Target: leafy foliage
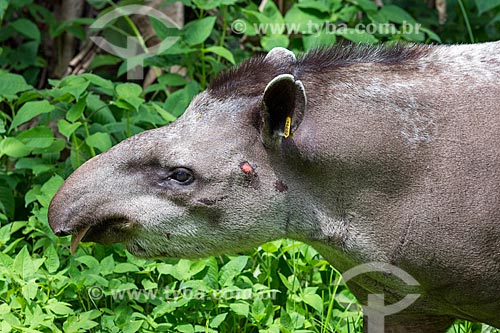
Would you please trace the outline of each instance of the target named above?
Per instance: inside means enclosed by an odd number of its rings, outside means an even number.
[[[296,242],[281,240],[265,244],[251,254],[234,257],[209,258],[197,261],[167,259],[162,262],[133,258],[119,245],[110,247],[83,245],[73,257],[69,252],[69,239],[55,237],[48,226],[47,211],[51,199],[66,177],[87,160],[134,134],[170,123],[183,113],[193,96],[205,88],[211,78],[229,66],[275,46],[286,46],[296,51],[332,44],[345,39],[357,42],[395,42],[401,40],[417,42],[465,41],[465,16],[458,3],[451,1],[448,22],[443,26],[438,25],[436,16],[418,1],[397,2],[385,1],[386,5],[380,10],[370,0],[305,0],[287,3],[285,11],[269,0],[261,12],[255,3],[245,0],[182,0],[191,19],[182,29],[166,27],[152,19],[151,25],[159,39],[178,36],[178,41],[173,46],[145,60],[145,69],[158,72],[156,80],[143,88],[138,82],[124,82],[127,66],[123,59],[109,54],[96,55],[90,67],[94,72],[46,80],[43,72],[49,63],[43,41],[71,34],[83,43],[89,36],[87,26],[94,22],[94,18],[79,18],[70,22],[58,22],[55,14],[34,0],[0,0],[0,238],[0,331],[61,332],[150,332],[165,331],[188,332],[234,332],[361,332],[361,314],[354,298],[341,282],[338,273],[310,247]],[[498,39],[499,7],[489,0],[463,0],[475,41]],[[97,32],[117,45],[123,45],[127,36],[136,36],[137,28],[131,20],[119,19]],[[142,2],[87,0],[88,5],[101,17],[118,5]],[[467,323],[456,325],[450,332],[487,332],[489,328]],[[422,24],[419,31],[404,30]]]

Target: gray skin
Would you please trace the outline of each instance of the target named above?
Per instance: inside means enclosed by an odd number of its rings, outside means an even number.
[[[49,222],[56,235],[74,235],[74,247],[80,239],[106,244],[123,242],[132,254],[143,257],[195,258],[250,249],[264,242],[286,237],[302,241],[313,246],[342,273],[362,263],[384,262],[401,268],[417,280],[420,285],[411,287],[392,274],[368,273],[354,278],[347,283],[362,304],[366,304],[368,294],[384,294],[386,303],[398,302],[409,293],[421,294],[417,301],[403,311],[385,318],[385,332],[445,332],[456,317],[500,326],[500,42],[473,45],[447,46],[413,46],[418,54],[394,62],[386,61],[380,48],[369,51],[370,57],[352,59],[339,66],[316,64],[316,70],[304,70],[307,63],[282,48],[273,49],[258,66],[273,65],[277,73],[255,75],[255,83],[245,86],[244,82],[253,82],[252,74],[234,74],[225,79],[231,84],[227,89],[210,88],[194,98],[184,115],[171,125],[139,134],[88,161],[69,177],[54,197],[49,210]],[[283,138],[285,115],[292,117],[291,137]],[[252,88],[259,93],[244,93]]]

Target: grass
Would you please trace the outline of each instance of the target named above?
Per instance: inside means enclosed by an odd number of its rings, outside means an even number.
[[[58,239],[48,232],[46,226],[33,219],[27,222],[16,222],[0,227],[0,276],[0,332],[258,332],[362,332],[362,315],[355,299],[340,279],[339,274],[312,248],[296,241],[280,240],[264,244],[252,253],[235,256],[212,257],[199,260],[146,260],[133,257],[119,245],[108,247],[84,243],[73,256],[69,255],[69,237]],[[460,322],[452,327],[449,332],[464,333],[499,332],[483,325]]]

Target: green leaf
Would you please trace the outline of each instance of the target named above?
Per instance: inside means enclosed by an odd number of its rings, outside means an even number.
[[[167,23],[162,20],[159,20],[153,17],[149,17],[152,26],[157,36],[160,40],[164,40],[168,38],[177,37],[181,36],[182,33],[179,27],[177,27],[169,22]]]
[[[278,241],[273,241],[265,243],[261,245],[262,250],[266,252],[271,253],[278,251],[278,250],[282,243],[282,240],[276,240]]]
[[[0,141],[0,157],[4,155],[17,158],[26,156],[30,154],[30,149],[22,142],[18,139],[13,137],[8,137]]]
[[[219,46],[213,46],[206,49],[204,50],[207,52],[211,52],[216,54],[227,60],[233,64],[234,66],[235,62],[234,58],[231,52],[227,49],[223,47]]]
[[[183,333],[194,333],[195,331],[193,325],[189,324],[183,324],[175,327],[176,330]]]
[[[158,284],[148,279],[143,279],[141,282],[145,290],[149,290],[156,289],[158,288]]]
[[[109,274],[113,273],[115,266],[115,262],[113,256],[114,255],[110,255],[101,260],[100,267],[101,267],[100,272],[100,274],[104,276]]]
[[[413,24],[417,23],[415,19],[407,12],[405,10],[398,6],[392,5],[385,5],[380,9],[379,13],[387,18],[387,20],[393,22],[401,24],[405,23],[409,24]]]
[[[236,314],[242,316],[246,318],[248,316],[249,312],[249,305],[246,303],[233,303],[229,304],[230,309]]]
[[[60,82],[59,86],[60,90],[63,94],[67,93],[71,95],[77,100],[79,100],[81,95],[85,92],[90,84],[90,81],[86,79],[82,76],[77,76],[73,75],[65,78]]]
[[[350,2],[358,6],[366,12],[371,11],[373,12],[378,10],[377,5],[373,2],[369,0],[352,0],[348,2]]]
[[[70,123],[63,119],[58,120],[58,131],[63,135],[69,140],[70,140],[71,135],[82,125],[80,122]]]
[[[40,41],[40,32],[37,26],[32,21],[27,19],[22,18],[17,20],[10,25],[14,30],[23,35],[38,42]]]
[[[381,14],[377,11],[373,12],[366,13],[371,22],[373,24],[377,27],[377,31],[384,31],[397,30],[395,26],[391,25],[385,16]]]
[[[53,142],[49,147],[45,148],[33,148],[32,154],[54,154],[59,152],[63,150],[66,146],[66,141],[63,139],[58,138],[54,138]]]
[[[221,286],[225,286],[230,285],[235,276],[241,273],[245,267],[248,261],[248,256],[239,256],[234,258],[233,258],[220,269],[219,278],[219,282]]]
[[[222,1],[220,0],[192,0],[194,5],[198,8],[205,10],[210,10],[220,6],[221,5],[227,3],[222,3]],[[232,2],[227,0],[226,0],[223,2]],[[233,4],[235,1],[233,0]]]
[[[116,90],[118,97],[122,98],[126,100],[132,97],[139,97],[142,92],[142,88],[138,84],[132,83],[124,83],[116,86]]]
[[[5,184],[5,185],[1,184],[4,182],[1,182],[0,189],[0,211],[1,211],[8,217],[12,219],[14,218],[15,207],[15,203],[14,196],[12,189]]]
[[[259,322],[261,318],[262,320],[264,313],[265,315],[266,307],[264,303],[261,299],[257,298],[258,299],[255,299],[252,305],[252,316],[254,316]]]
[[[420,27],[420,30],[425,33],[427,34],[430,39],[435,41],[439,43],[442,43],[441,38],[435,33],[431,30],[423,27]]]
[[[31,300],[35,298],[37,294],[38,288],[39,290],[39,285],[34,281],[36,280],[30,280],[23,286],[21,292],[23,296],[26,300]]]
[[[115,65],[119,63],[123,62],[123,59],[113,55],[107,54],[100,54],[95,56],[91,63],[89,67],[90,70],[103,66],[111,65]]]
[[[281,280],[283,284],[286,288],[292,292],[296,292],[300,287],[300,283],[295,275],[293,275],[293,274],[287,277],[281,273],[278,273]]]
[[[163,109],[175,117],[180,116],[186,109],[190,102],[194,96],[198,92],[196,88],[198,86],[192,86],[197,83],[190,83],[185,87],[173,93],[168,97],[163,105]]]
[[[158,77],[158,81],[161,85],[168,86],[184,86],[186,83],[186,79],[180,75],[172,73],[165,73]]]
[[[13,271],[20,275],[23,280],[27,280],[27,278],[33,276],[36,272],[35,266],[26,246],[24,246],[15,257],[12,267]]]
[[[319,313],[323,313],[323,301],[319,295],[314,293],[315,294],[309,293],[311,294],[305,294],[303,297],[304,302],[312,307]]]
[[[262,37],[261,42],[260,40],[262,46],[266,51],[270,51],[272,49],[276,47],[282,47],[286,48],[289,44],[289,40],[288,36],[284,35],[269,35],[271,36],[266,36]]]
[[[26,158],[21,158],[17,161],[15,165],[16,169],[31,169],[35,175],[39,175],[39,174],[53,170],[54,166],[54,165],[49,162],[46,161],[41,158],[34,158],[24,157]]]
[[[61,176],[57,175],[53,175],[49,180],[44,183],[40,189],[40,194],[36,196],[37,200],[45,207],[48,207],[53,197],[62,184],[63,184],[64,180]]]
[[[88,330],[98,325],[100,325],[96,322],[85,318],[83,318],[83,314],[81,314],[77,316],[71,316],[66,320],[65,320],[63,325],[62,327],[64,332],[67,333],[76,333]]]
[[[80,98],[76,103],[72,105],[66,114],[66,119],[71,122],[74,122],[79,119],[82,115],[85,109],[86,105],[86,95],[85,98]]]
[[[294,323],[292,319],[288,313],[286,312],[284,308],[282,308],[280,314],[280,328],[283,328],[287,330],[287,332],[293,332],[294,327]]]
[[[7,304],[6,303],[2,303],[1,305],[0,303],[0,316],[2,316],[9,313],[11,311],[11,307]]]
[[[500,6],[500,1],[496,0],[475,0],[478,11],[478,14],[481,15],[485,12],[497,7]]]
[[[223,313],[221,314],[220,314],[211,319],[209,325],[211,328],[215,328],[219,327],[222,322],[224,321],[227,316],[228,313]]]
[[[173,115],[166,111],[162,108],[154,103],[151,103],[152,106],[157,113],[165,120],[169,123],[172,122],[178,118],[174,116]]]
[[[116,273],[120,273],[135,272],[139,271],[139,269],[136,265],[129,263],[117,263],[114,269],[115,274]]]
[[[174,266],[170,264],[163,263],[159,263],[156,269],[157,269],[158,273],[165,275],[167,274],[172,275],[172,273],[174,270]]]
[[[119,292],[119,291],[134,290],[138,290],[138,286],[131,282],[127,282],[125,283],[121,283],[116,287],[114,291]],[[132,293],[131,295],[133,295]]]
[[[185,110],[188,104],[189,103],[187,99],[185,90],[183,89],[175,92],[170,95],[166,100],[163,106],[163,109],[167,112],[175,117],[177,117],[181,115]]]
[[[210,17],[208,17],[198,20],[192,21],[185,25],[183,30],[184,34],[184,39],[189,46],[192,46],[203,43],[210,35],[213,29],[216,19],[215,15]]]
[[[324,31],[323,31],[320,32],[312,35],[304,35],[302,38],[305,50],[309,50],[317,48],[329,46],[335,44],[336,40],[336,34]]]
[[[355,6],[346,6],[336,13],[332,14],[332,16],[331,21],[336,22],[338,19],[347,23],[350,22],[354,22],[356,21],[356,17],[359,13],[359,9]]]
[[[191,260],[185,259],[180,259],[177,264],[176,263],[174,270],[169,274],[172,274],[176,279],[181,280],[189,280],[192,276],[194,274],[192,274],[190,269],[193,262]]]
[[[310,0],[306,0],[300,2],[296,4],[297,7],[302,8],[309,9],[313,9],[321,12],[328,13],[330,12],[330,5],[329,3],[325,1]],[[368,1],[370,0],[365,0]]]
[[[203,260],[197,260],[191,263],[189,270],[191,276],[193,276],[202,271],[206,266],[206,262]]]
[[[99,261],[93,257],[88,255],[84,255],[75,258],[75,261],[85,264],[87,267],[91,269],[99,266]]]
[[[137,111],[139,107],[144,102],[143,98],[139,97],[142,92],[142,88],[138,85],[133,83],[123,83],[125,84],[120,84],[116,86],[116,91],[119,98],[114,104],[125,109],[130,109],[129,105],[133,107]]]
[[[47,309],[55,314],[60,315],[66,315],[73,314],[74,310],[70,308],[71,304],[64,302],[57,301],[56,299],[50,299],[46,305],[45,304],[44,308]]]
[[[5,72],[0,72],[0,96],[5,97],[11,99],[15,98],[17,93],[33,89],[31,85],[27,84],[23,76],[16,74],[9,73]]]
[[[401,31],[402,37],[406,40],[416,42],[424,42],[425,40],[425,36],[424,32],[420,31],[420,24],[416,24],[412,25],[408,24],[403,24],[400,29]]]
[[[53,245],[52,244],[43,252],[45,259],[46,257],[44,264],[50,274],[56,272],[59,267],[60,263],[58,255]]]
[[[265,5],[261,15],[258,16],[260,22],[265,23],[274,23],[280,25],[284,23],[284,19],[280,11],[275,2],[271,1],[267,1]]]
[[[310,13],[310,11],[304,11],[299,8],[294,6],[287,12],[284,19],[287,26],[286,34],[295,34],[299,33],[310,34],[316,33],[321,30],[329,16],[328,14],[317,13],[316,15]]]
[[[11,125],[10,129],[14,128],[28,121],[41,114],[51,112],[55,110],[55,107],[46,100],[36,101],[28,102],[22,106],[14,118]]]
[[[27,147],[32,149],[41,148],[41,149],[50,147],[54,141],[54,136],[52,131],[49,127],[45,126],[38,126],[33,128],[26,130],[20,133],[17,138],[21,140]]]
[[[75,332],[75,333],[84,331],[88,331],[99,324],[92,320],[97,318],[101,316],[100,311],[96,310],[90,310],[92,311],[82,312],[77,316],[73,316],[69,317],[67,321],[64,322],[63,327],[64,333]]]
[[[49,196],[54,196],[57,191],[64,182],[64,179],[60,176],[56,174],[56,175],[52,176],[49,180],[44,183],[41,188],[41,192]]]
[[[10,0],[0,0],[0,23],[3,20],[5,12],[9,5]]]
[[[109,80],[103,78],[97,75],[90,73],[85,73],[80,75],[83,77],[88,80],[92,84],[99,87],[103,88],[106,90],[112,91],[114,87],[113,82]]]
[[[122,332],[125,333],[134,333],[138,331],[141,327],[144,321],[145,320],[137,320],[135,321],[128,321],[126,325],[123,329]]]
[[[26,207],[31,203],[37,200],[37,196],[42,194],[41,193],[40,191],[41,185],[34,185],[25,195],[25,207]]]
[[[358,31],[357,29],[349,28],[344,28],[336,31],[336,34],[354,42],[361,43],[368,43],[372,44],[378,42],[378,39],[373,36],[374,35],[368,33],[365,31]]]
[[[90,93],[87,97],[87,107],[90,113],[94,114],[90,119],[94,122],[102,124],[107,124],[117,122],[113,114],[110,109],[105,102],[102,101],[100,97],[94,94]]]
[[[96,148],[103,152],[107,151],[108,149],[112,147],[112,142],[109,133],[102,132],[98,132],[88,136],[85,140],[85,142],[91,147]]]

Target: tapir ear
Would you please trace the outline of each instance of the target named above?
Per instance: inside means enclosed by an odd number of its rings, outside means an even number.
[[[291,62],[295,62],[296,58],[293,52],[285,48],[281,47],[276,47],[272,49],[271,49],[267,55],[266,54],[265,61],[268,62],[276,63]]]
[[[297,80],[290,74],[283,74],[277,76],[269,82],[264,91],[262,106],[263,107],[261,136],[266,146],[274,146],[280,143],[283,138],[292,137],[299,127],[304,115],[307,100],[305,90],[301,81]]]

